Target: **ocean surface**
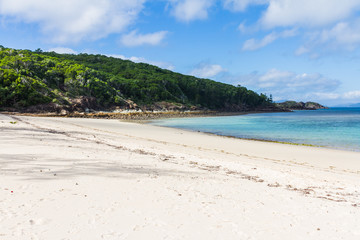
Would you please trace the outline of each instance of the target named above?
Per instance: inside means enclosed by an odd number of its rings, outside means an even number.
[[[329,109],[310,111],[298,111],[282,113],[269,113],[253,114],[234,116],[214,117],[184,118],[155,120],[150,123],[154,125],[178,128],[211,133],[227,136],[232,136],[240,138],[276,141],[300,144],[307,144],[331,148],[355,151],[360,151],[360,108],[333,108]]]

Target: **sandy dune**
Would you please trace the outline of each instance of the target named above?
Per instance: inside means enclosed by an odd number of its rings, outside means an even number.
[[[14,117],[0,114],[0,240],[17,239],[228,239],[360,239],[360,153],[242,140],[113,120],[52,118]]]

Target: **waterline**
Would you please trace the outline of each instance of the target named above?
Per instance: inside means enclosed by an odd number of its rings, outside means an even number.
[[[354,151],[360,151],[360,108],[333,108],[333,109],[310,111],[301,111],[274,113],[267,113],[220,117],[193,118],[173,119],[156,120],[151,122],[151,124],[211,133],[219,135],[248,139],[254,139],[277,142],[305,145],[312,145]]]

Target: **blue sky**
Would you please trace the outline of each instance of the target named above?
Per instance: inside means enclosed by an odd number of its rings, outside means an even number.
[[[360,50],[360,0],[170,0],[0,0],[0,45],[13,48],[34,50],[40,48],[46,51],[54,51],[62,53],[89,53],[102,54],[131,60],[135,62],[145,62],[182,73],[247,87],[255,91],[273,95],[274,100],[289,100],[316,101],[330,106],[360,102]]]

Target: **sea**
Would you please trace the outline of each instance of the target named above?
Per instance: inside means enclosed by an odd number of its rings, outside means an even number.
[[[239,138],[280,142],[309,145],[360,152],[360,108],[329,108],[331,109],[311,110],[305,110],[289,112],[269,113],[262,113],[231,116],[179,118],[155,120],[149,123],[154,125],[163,126],[210,133],[226,136],[231,136]]]

